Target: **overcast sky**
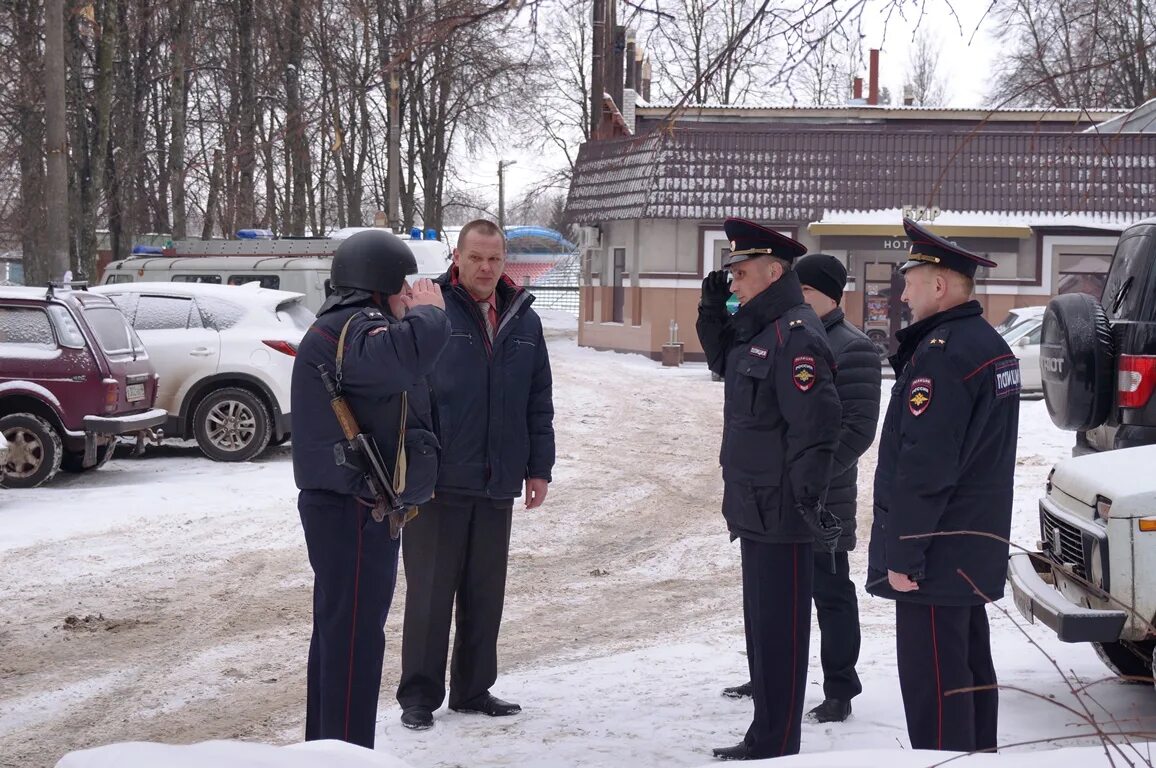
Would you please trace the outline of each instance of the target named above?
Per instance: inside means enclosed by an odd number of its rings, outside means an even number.
[[[929,0],[926,15],[920,20],[910,15],[905,19],[900,13],[892,13],[888,22],[880,12],[864,13],[864,48],[880,47],[881,85],[889,87],[894,95],[901,96],[916,23],[931,32],[942,45],[939,66],[946,78],[949,106],[978,107],[984,105],[988,81],[998,43],[990,33],[990,19],[980,23],[984,13],[991,3],[987,0],[954,0],[950,4],[956,15],[951,14],[947,0]]]
[[[872,7],[863,14],[864,52],[871,48],[880,48],[880,86],[890,88],[894,103],[900,102],[916,25],[931,31],[942,46],[939,67],[945,78],[949,106],[979,107],[984,106],[990,71],[998,43],[990,33],[991,21],[979,24],[991,0],[926,0],[926,14],[920,19],[914,15],[918,9],[908,9],[905,15],[897,11],[886,17],[880,11],[889,0],[868,0]],[[506,170],[507,206],[522,195],[526,189],[564,162],[562,158],[517,152],[508,152],[502,156],[517,163]],[[497,200],[497,154],[476,158],[471,172],[463,173],[466,187]],[[899,5],[914,5],[923,0],[902,0]],[[865,60],[863,71],[865,96],[867,75]]]

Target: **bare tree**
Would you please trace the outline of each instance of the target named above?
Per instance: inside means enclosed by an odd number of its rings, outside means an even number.
[[[851,94],[851,84],[861,63],[861,46],[859,37],[851,37],[841,26],[837,15],[832,10],[804,24],[805,35],[812,54],[800,63],[793,78],[785,84],[794,101],[817,106],[828,106],[846,103]]]
[[[924,28],[915,35],[909,57],[908,66],[908,84],[913,104],[919,106],[943,106],[949,98],[945,77],[941,70],[939,63],[942,45]]]
[[[647,42],[655,51],[660,93],[666,100],[677,101],[685,97],[690,103],[742,104],[750,95],[753,89],[767,80],[772,69],[774,26],[765,13],[760,13],[760,0],[678,0],[672,5],[662,4],[663,14],[654,16]]]
[[[989,98],[995,104],[1069,108],[1087,106],[1125,108],[1136,107],[1156,95],[1152,30],[1156,29],[1156,11],[1147,0],[1016,0],[997,6],[993,12],[1002,47],[998,63],[999,73]]]

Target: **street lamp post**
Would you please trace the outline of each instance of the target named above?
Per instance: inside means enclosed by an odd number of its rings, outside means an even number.
[[[504,188],[504,169],[517,163],[513,160],[508,161],[504,160],[500,160],[498,164],[498,225],[503,234],[505,230],[505,211]]]

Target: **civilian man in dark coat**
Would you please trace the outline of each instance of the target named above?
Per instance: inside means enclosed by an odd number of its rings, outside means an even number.
[[[938,237],[909,220],[903,222],[911,245],[909,259],[901,268],[906,283],[902,299],[911,307],[914,323],[897,333],[899,349],[891,359],[897,377],[884,421],[874,487],[874,519],[869,551],[868,592],[896,601],[897,662],[909,736],[913,748],[967,752],[996,749],[998,700],[985,603],[1003,596],[1008,557],[1018,426],[1020,381],[1018,362],[1004,340],[983,318],[981,305],[971,298],[975,269],[996,264]],[[990,687],[973,693],[946,693],[974,687]]]
[[[545,499],[555,457],[551,370],[540,319],[531,307],[534,297],[504,276],[505,240],[502,231],[492,222],[477,219],[461,229],[451,270],[436,281],[444,292],[452,330],[448,345],[430,379],[442,453],[435,498],[404,531],[403,556],[407,587],[402,654],[402,671],[397,693],[403,726],[414,729],[429,728],[446,695],[445,680],[450,623],[456,601],[456,631],[450,675],[449,705],[454,711],[505,717],[520,712],[520,705],[497,698],[489,692],[497,677],[497,643],[503,607],[514,500],[525,490],[525,509],[536,509]]]
[[[294,478],[299,491],[298,505],[310,562],[315,574],[313,597],[313,631],[308,654],[306,740],[337,739],[373,749],[384,651],[384,627],[395,587],[399,544],[370,489],[361,470],[337,463],[335,449],[346,443],[320,370],[333,379],[362,430],[377,444],[388,471],[405,475],[392,474],[400,499],[407,508],[425,503],[432,495],[437,474],[437,449],[426,379],[449,339],[450,330],[440,289],[429,280],[419,280],[410,288],[405,277],[418,271],[415,258],[403,241],[383,229],[360,232],[342,242],[332,259],[330,284],[334,288],[298,347],[291,384]],[[398,460],[399,431],[403,433],[404,464]]]
[[[842,407],[842,419],[825,506],[839,518],[842,530],[833,561],[826,557],[815,557],[813,596],[821,632],[821,659],[824,676],[824,701],[809,712],[809,717],[820,723],[845,721],[851,712],[851,699],[863,690],[855,668],[860,650],[861,636],[855,584],[851,581],[848,554],[856,545],[857,484],[858,460],[874,441],[879,413],[881,373],[879,354],[865,334],[846,320],[840,304],[847,278],[846,269],[838,259],[826,254],[811,254],[800,259],[793,268],[801,283],[804,299],[821,319],[836,363],[835,383]],[[750,682],[724,690],[724,695],[735,698],[752,695]]]
[[[754,702],[754,718],[741,744],[714,750],[714,757],[726,760],[760,759],[798,753],[808,660],[814,544],[829,558],[841,533],[837,520],[823,506],[839,431],[840,407],[832,370],[834,363],[821,322],[804,300],[800,283],[790,266],[806,249],[795,240],[752,222],[731,218],[723,224],[731,246],[721,269],[704,278],[697,330],[711,371],[725,378],[724,427],[720,457],[724,483],[722,511],[732,537],[741,539],[745,631]],[[732,318],[725,304],[733,291],[741,305]]]

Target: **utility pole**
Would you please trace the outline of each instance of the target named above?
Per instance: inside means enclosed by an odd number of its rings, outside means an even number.
[[[45,7],[45,116],[47,169],[45,198],[47,219],[52,224],[46,228],[47,263],[50,280],[57,281],[63,280],[66,272],[71,268],[68,243],[70,230],[67,170],[66,113],[63,22],[64,12],[64,0],[47,0]]]
[[[498,166],[498,225],[504,236],[505,228],[504,179],[504,169],[512,165],[516,164],[516,161],[510,161],[500,160]]]
[[[387,166],[388,164],[388,221],[390,229],[394,232],[401,232],[400,196],[401,178],[400,143],[401,134],[400,101],[399,95],[400,85],[396,68],[391,59],[388,72],[389,82],[389,129]]]

